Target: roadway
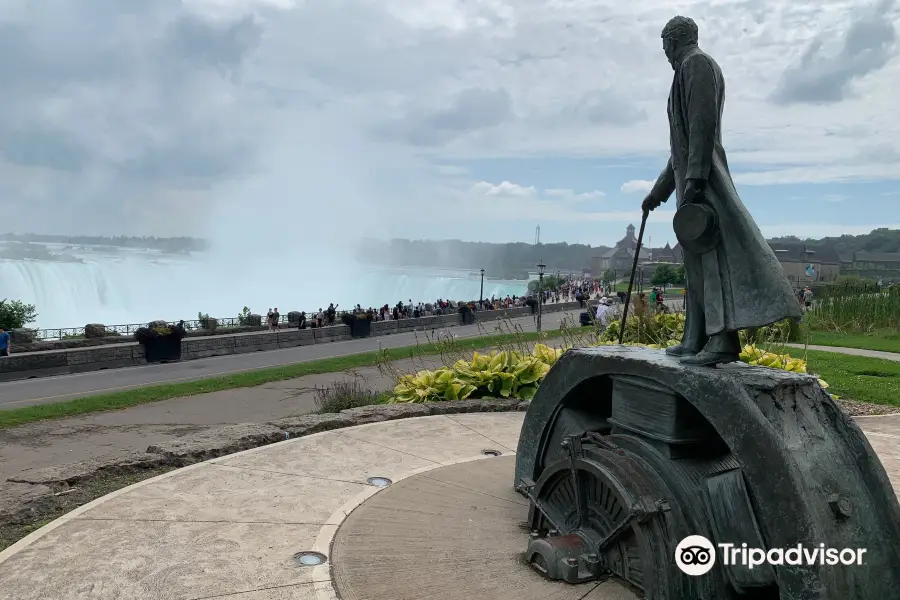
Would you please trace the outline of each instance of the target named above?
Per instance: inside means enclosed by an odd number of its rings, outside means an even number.
[[[0,383],[0,409],[10,409],[69,400],[80,397],[127,390],[146,386],[189,381],[267,368],[393,348],[412,346],[423,341],[423,332],[419,331],[260,352],[213,357],[174,363],[137,366]],[[460,338],[469,338],[481,336],[485,328],[489,330],[495,325],[491,322],[484,321],[479,325],[448,327],[432,330],[436,333],[443,331]],[[542,320],[543,330],[558,329],[564,316],[568,316],[572,324],[577,324],[579,311],[544,313]],[[532,316],[509,320],[525,331],[534,331],[536,327]]]

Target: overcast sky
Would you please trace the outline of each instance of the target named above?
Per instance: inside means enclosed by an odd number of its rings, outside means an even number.
[[[248,238],[259,244],[274,230],[285,244],[294,236],[316,236],[334,241],[363,235],[531,242],[539,224],[542,240],[610,244],[639,216],[642,196],[665,163],[668,143],[666,100],[673,73],[661,50],[660,31],[669,18],[682,13],[698,21],[701,46],[719,62],[727,78],[724,143],[742,197],[766,235],[823,236],[900,225],[900,75],[897,3],[848,0],[699,0],[691,3],[656,0],[273,0],[0,0],[0,231],[59,233],[189,235]],[[662,205],[647,228],[653,246],[672,241],[671,206]]]

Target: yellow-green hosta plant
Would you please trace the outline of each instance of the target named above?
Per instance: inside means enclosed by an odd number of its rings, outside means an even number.
[[[758,348],[755,345],[749,344],[743,347],[740,357],[742,361],[752,365],[757,365],[775,368],[792,372],[807,373],[806,361],[797,358],[793,358],[787,354],[778,354],[766,351]]]
[[[553,348],[539,343],[535,345],[533,352],[533,356],[539,360],[551,366],[556,362],[565,351],[563,348]]]
[[[475,353],[471,362],[461,360],[454,364],[453,371],[459,379],[475,387],[482,397],[499,397],[529,400],[534,396],[538,384],[550,369],[549,364],[534,356],[524,356],[517,352],[507,351],[495,352],[486,355]]]
[[[395,387],[390,403],[420,403],[451,400],[462,400],[467,398],[476,391],[476,387],[459,379],[451,369],[444,368],[433,371],[423,370],[414,375],[403,375]]]
[[[462,400],[473,396],[513,398],[529,400],[533,397],[541,380],[564,351],[537,343],[531,356],[513,351],[492,352],[488,354],[474,353],[470,361],[460,360],[450,368],[444,368],[433,371],[421,371],[415,375],[402,376],[395,388],[391,402],[400,403]]]
[[[743,347],[740,357],[742,361],[752,365],[757,365],[769,367],[797,373],[807,373],[807,362],[801,359],[792,357],[788,354],[777,354],[760,349],[751,343]],[[829,385],[819,377],[818,382],[823,389],[828,389]],[[838,396],[832,395],[833,398],[838,399]]]

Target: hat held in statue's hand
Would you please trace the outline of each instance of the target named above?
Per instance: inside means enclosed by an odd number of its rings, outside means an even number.
[[[702,201],[696,201],[683,204],[677,211],[673,220],[674,231],[680,245],[687,251],[694,254],[702,254],[713,249],[719,244],[720,232],[717,215],[709,205]]]

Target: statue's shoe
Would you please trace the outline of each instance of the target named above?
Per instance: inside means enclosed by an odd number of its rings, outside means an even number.
[[[678,344],[678,345],[666,348],[665,351],[666,355],[678,357],[683,357],[695,355],[699,353],[682,344]]]
[[[679,360],[683,364],[705,366],[711,366],[719,364],[724,364],[738,361],[740,356],[736,353],[723,353],[703,351],[694,355],[684,356]]]

